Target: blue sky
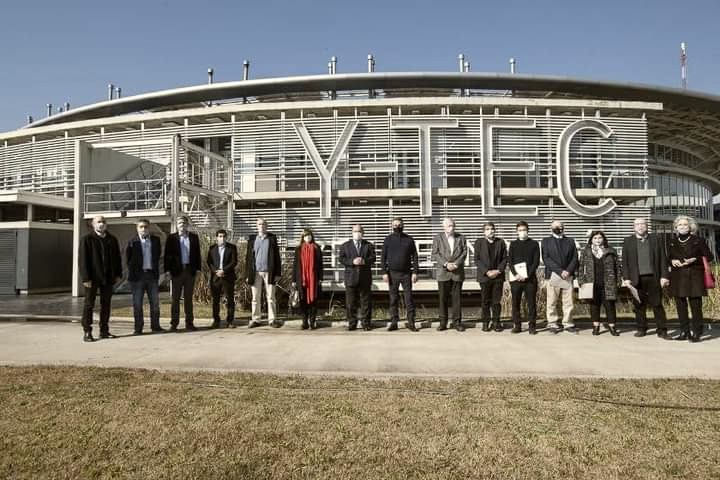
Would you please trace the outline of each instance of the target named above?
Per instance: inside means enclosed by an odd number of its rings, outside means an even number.
[[[520,73],[563,75],[584,78],[680,86],[679,45],[682,40],[688,44],[689,89],[720,94],[720,0],[530,1],[513,0],[497,1],[391,1],[299,1],[185,1],[27,1],[4,0],[0,9],[0,132],[23,126],[27,114],[42,118],[46,103],[82,105],[104,100],[108,82],[122,87],[124,96],[174,87],[205,83],[207,67],[214,67],[216,82],[240,79],[243,59],[251,60],[251,78],[325,73],[329,57],[338,56],[338,72],[364,72],[368,53],[375,54],[377,71],[455,71],[458,52],[467,55],[473,71],[494,72],[508,70],[508,57],[516,56]]]

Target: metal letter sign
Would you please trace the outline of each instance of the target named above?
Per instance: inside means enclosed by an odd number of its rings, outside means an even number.
[[[482,200],[482,215],[495,216],[505,215],[529,217],[538,215],[538,208],[529,206],[504,206],[495,204],[494,171],[534,171],[536,167],[534,161],[493,161],[493,130],[497,128],[504,129],[536,128],[536,123],[534,119],[492,118],[481,118],[482,147],[481,160],[482,182],[481,194]],[[575,214],[587,217],[596,217],[605,215],[618,206],[614,200],[606,199],[596,206],[591,206],[580,203],[575,196],[571,188],[570,169],[570,145],[576,133],[582,130],[592,130],[598,133],[604,138],[608,138],[614,133],[605,123],[594,119],[584,119],[573,122],[564,129],[558,138],[556,154],[558,195],[563,203]],[[293,126],[316,170],[320,177],[320,218],[330,218],[332,202],[332,179],[340,159],[345,153],[351,138],[359,123],[359,120],[350,120],[346,124],[326,164],[324,162],[303,122],[294,122]],[[420,216],[429,217],[432,213],[431,128],[459,128],[458,120],[449,118],[421,119],[391,119],[391,129],[417,129],[419,141],[420,181]],[[393,162],[384,162],[382,171],[396,171],[397,164]]]
[[[588,206],[579,202],[572,191],[570,177],[570,158],[569,154],[571,141],[576,133],[582,130],[587,129],[593,130],[600,134],[603,138],[609,138],[613,132],[606,124],[600,121],[591,119],[577,121],[571,124],[563,130],[558,140],[557,147],[557,170],[558,192],[562,201],[570,210],[579,215],[589,217],[597,217],[605,215],[615,208],[617,204],[613,199],[606,199],[596,206]]]
[[[332,178],[339,161],[341,157],[344,153],[359,122],[355,119],[347,122],[328,160],[327,167],[324,163],[307,129],[302,122],[294,122],[293,125],[307,152],[315,168],[320,176],[320,218],[331,218],[332,192]]]
[[[395,119],[391,120],[391,128],[416,128],[419,132],[420,187],[420,215],[426,217],[432,216],[432,185],[431,156],[431,143],[430,128],[458,128],[458,119],[426,119],[422,120],[408,119]]]

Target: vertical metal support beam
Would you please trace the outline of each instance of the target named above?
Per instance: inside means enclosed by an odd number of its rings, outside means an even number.
[[[174,233],[176,229],[176,220],[180,213],[179,206],[179,160],[181,135],[173,135],[170,169],[171,167],[171,175],[170,208],[171,212],[170,225],[171,232]]]

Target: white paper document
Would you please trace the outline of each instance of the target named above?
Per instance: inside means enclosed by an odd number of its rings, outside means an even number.
[[[553,272],[549,280],[550,285],[555,288],[567,289],[572,288],[571,280],[565,280],[560,276]]]
[[[521,262],[513,265],[513,266],[518,276],[528,277],[527,266],[526,262]],[[509,281],[512,282],[517,281],[517,276],[512,273],[512,270],[510,270],[509,275]]]

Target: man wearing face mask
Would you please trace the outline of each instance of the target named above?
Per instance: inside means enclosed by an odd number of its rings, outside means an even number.
[[[181,216],[176,219],[176,232],[169,235],[166,241],[164,260],[165,272],[171,276],[172,301],[171,306],[171,331],[176,331],[179,324],[180,297],[184,297],[185,326],[188,331],[198,330],[194,325],[193,306],[193,294],[196,273],[201,269],[201,260],[199,238],[197,234],[189,231],[189,217]]]
[[[483,226],[484,238],[479,238],[475,243],[475,261],[477,268],[477,279],[481,286],[482,315],[483,331],[488,331],[492,329],[497,332],[501,332],[503,328],[500,318],[501,308],[501,303],[507,258],[507,248],[503,239],[496,237],[496,229],[494,223],[488,222]],[[492,317],[492,325],[489,323]]]
[[[455,231],[455,221],[447,217],[443,221],[443,231],[434,237],[432,248],[432,259],[436,264],[439,300],[439,325],[437,330],[442,331],[447,330],[448,318],[448,297],[450,301],[450,314],[452,318],[452,326],[459,332],[466,330],[462,324],[461,309],[461,299],[462,285],[465,277],[464,272],[464,265],[467,255],[467,246],[465,237]]]
[[[637,329],[635,337],[644,337],[648,328],[646,311],[648,306],[652,307],[656,324],[656,333],[659,338],[669,339],[666,322],[666,313],[662,303],[662,289],[668,286],[670,282],[665,249],[661,239],[657,235],[648,233],[647,219],[637,218],[634,222],[634,234],[624,239],[622,253],[622,264],[623,286],[636,288],[639,300],[633,298],[633,302]]]
[[[349,331],[357,330],[357,323],[359,317],[363,330],[367,331],[371,330],[371,311],[370,300],[372,281],[372,275],[371,268],[376,260],[374,245],[363,238],[364,232],[362,225],[357,224],[352,227],[352,238],[343,244],[340,249],[339,260],[344,267],[344,279],[346,295],[346,317]]]
[[[276,310],[275,287],[277,281],[281,275],[281,260],[277,237],[267,230],[267,222],[263,217],[256,220],[257,235],[249,235],[246,253],[246,281],[251,287],[252,296],[251,311],[251,319],[247,328],[253,328],[260,325],[261,315],[261,301],[263,288],[266,292],[268,321],[271,327],[278,328],[282,325],[276,319]]]
[[[399,287],[402,286],[407,314],[407,321],[406,326],[410,331],[417,332],[418,330],[415,325],[415,308],[412,296],[412,286],[417,280],[417,274],[419,267],[417,249],[413,238],[403,232],[403,218],[395,218],[392,222],[393,233],[386,237],[383,244],[381,264],[384,272],[383,279],[389,286],[390,308],[391,321],[387,331],[394,331],[398,329],[399,313],[398,314]]]
[[[573,298],[573,277],[578,266],[578,254],[574,239],[565,236],[563,223],[556,220],[551,223],[551,236],[542,239],[542,257],[544,264],[544,271],[547,288],[547,317],[548,327],[554,334],[564,329],[572,334],[577,332],[572,317],[572,312],[574,307]],[[558,297],[562,297],[563,323],[560,322],[556,304]]]
[[[510,282],[512,301],[512,314],[513,326],[512,333],[521,333],[521,307],[523,294],[527,307],[527,318],[530,335],[536,335],[536,304],[537,284],[536,271],[539,266],[540,258],[540,251],[538,243],[530,238],[528,233],[529,227],[526,222],[522,221],[516,224],[517,239],[510,243],[508,257],[509,268],[514,278]]]
[[[84,342],[95,342],[92,332],[93,312],[98,289],[100,293],[100,338],[115,338],[109,331],[109,321],[112,296],[114,285],[122,279],[122,264],[119,245],[117,239],[107,231],[107,224],[104,216],[95,216],[92,221],[93,231],[82,238],[80,242],[79,253],[79,273],[84,289],[84,305],[81,323],[84,331]]]
[[[150,222],[146,219],[140,219],[136,224],[137,234],[130,238],[125,249],[128,272],[128,280],[131,285],[133,303],[134,323],[134,335],[142,335],[144,326],[143,299],[146,292],[150,306],[151,324],[151,331],[156,332],[164,331],[160,325],[159,288],[158,284],[159,276],[159,263],[161,244],[159,236],[149,234]]]
[[[226,300],[226,326],[229,328],[235,328],[234,319],[235,303],[234,296],[234,289],[236,277],[235,271],[237,264],[237,250],[235,245],[226,241],[227,237],[227,230],[221,229],[216,231],[216,244],[211,246],[208,250],[206,261],[210,271],[210,277],[209,281],[212,299],[212,311],[213,319],[212,328],[218,328],[220,325],[220,298],[223,293]]]

